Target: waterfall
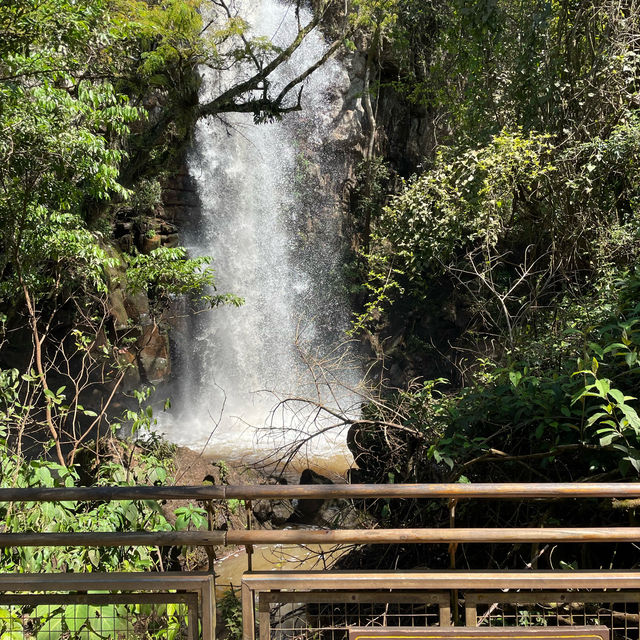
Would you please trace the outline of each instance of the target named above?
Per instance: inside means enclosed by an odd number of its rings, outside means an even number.
[[[270,434],[266,440],[259,437],[263,426],[275,418],[272,411],[279,395],[307,396],[314,386],[300,357],[296,337],[311,349],[329,352],[348,326],[348,308],[341,288],[340,217],[336,194],[320,193],[323,176],[330,175],[335,157],[324,147],[349,85],[349,76],[340,63],[331,59],[305,82],[302,111],[285,115],[281,121],[254,125],[252,114],[231,114],[199,121],[188,165],[199,194],[201,216],[185,232],[185,243],[191,255],[211,255],[214,261],[218,291],[233,292],[246,300],[241,308],[224,307],[196,317],[187,334],[175,337],[179,361],[173,412],[165,428],[170,440],[196,448],[206,446],[212,456],[231,458],[263,454],[292,436]],[[287,46],[297,34],[296,3],[273,0],[248,0],[240,7],[254,34],[266,36],[277,46]],[[275,83],[282,86],[317,60],[329,45],[316,29],[277,73]],[[247,70],[221,73],[204,70],[200,101],[208,101]],[[310,445],[317,456],[344,446],[326,437]],[[287,411],[276,414],[283,426],[300,429]],[[300,18],[303,24],[311,20],[311,12],[302,8]],[[308,183],[314,183],[315,191],[309,194]],[[344,444],[344,434],[334,436]]]

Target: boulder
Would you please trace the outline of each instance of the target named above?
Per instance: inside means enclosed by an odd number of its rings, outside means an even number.
[[[294,513],[294,507],[291,501],[285,500],[279,500],[277,501],[272,501],[271,505],[272,513],[270,519],[274,526],[281,526],[291,521],[291,519]]]
[[[142,252],[148,255],[152,251],[160,247],[162,243],[162,237],[160,234],[148,235],[150,236],[145,235],[142,241]]]
[[[305,524],[317,523],[326,520],[325,508],[328,501],[321,499],[300,499],[295,502],[295,510],[290,520],[292,522],[307,523]],[[308,468],[304,469],[300,477],[299,483],[303,485],[310,485],[333,484],[331,480]]]
[[[176,232],[175,234],[171,234],[164,236],[162,241],[162,245],[169,248],[174,248],[180,245],[180,240],[179,236]]]
[[[109,310],[114,322],[114,327],[116,331],[121,331],[127,329],[129,325],[129,316],[126,309],[124,293],[121,288],[116,288],[109,292]]]
[[[252,511],[257,521],[261,524],[265,524],[269,523],[276,527],[284,525],[290,521],[294,513],[294,507],[290,500],[259,500],[252,504]]]
[[[122,251],[127,253],[131,253],[133,249],[134,245],[134,236],[130,233],[128,233],[117,239],[118,248]]]
[[[151,324],[143,327],[142,335],[138,343],[139,348],[138,359],[144,376],[149,383],[153,384],[157,384],[168,379],[171,371],[169,340],[167,333],[159,328],[157,324]]]
[[[143,291],[140,291],[134,294],[128,293],[124,299],[124,306],[130,318],[132,318],[136,323],[140,323],[143,318],[148,318],[150,311],[149,302],[147,294]]]

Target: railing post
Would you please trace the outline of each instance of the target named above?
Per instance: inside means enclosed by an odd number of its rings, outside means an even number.
[[[457,588],[451,591],[451,599],[452,619],[455,626],[459,625],[459,619],[458,598],[459,596]],[[457,503],[457,499],[451,498],[448,503],[449,511],[449,524],[450,528],[455,528],[455,512]],[[450,543],[449,547],[450,569],[454,570],[456,567],[456,555],[458,544],[456,543]]]
[[[254,640],[255,632],[255,608],[256,604],[255,599],[255,592],[251,589],[248,596],[249,600],[248,605],[251,611],[250,617],[251,627],[251,640]],[[245,506],[248,532],[253,529],[252,510],[252,500],[245,500]],[[252,557],[254,549],[252,544],[247,544],[245,547],[247,558],[247,569],[250,573],[253,569]],[[243,594],[243,621],[244,619],[244,596],[244,591]],[[262,621],[263,616],[259,616],[259,620]],[[262,637],[262,628],[260,631]]]
[[[208,568],[209,572],[212,576],[208,596],[206,599],[203,595],[203,609],[202,640],[215,640],[216,618],[216,595],[215,590],[216,586],[215,577],[215,564],[216,556],[214,547],[208,546],[204,548],[207,554],[209,567]],[[207,511],[208,530],[213,532],[214,522],[214,507],[213,500],[209,500],[204,504]],[[206,615],[210,622],[205,632],[205,606],[207,610]]]
[[[216,618],[215,589],[215,573],[212,578],[202,590],[202,640],[215,640]]]
[[[250,532],[253,528],[252,515],[252,504],[251,500],[246,500],[245,504],[247,523],[247,528]],[[245,547],[247,558],[247,567],[248,571],[252,571],[252,563],[253,545],[247,544]]]
[[[241,590],[242,613],[243,631],[243,640],[255,640],[255,622],[254,599],[254,592],[245,581],[242,581]]]

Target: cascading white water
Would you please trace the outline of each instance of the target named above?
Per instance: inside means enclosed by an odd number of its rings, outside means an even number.
[[[274,395],[306,395],[310,383],[296,348],[296,336],[301,332],[304,342],[320,349],[340,339],[348,322],[348,308],[336,285],[340,268],[338,216],[324,216],[321,228],[313,228],[314,207],[322,207],[316,196],[305,194],[306,173],[311,170],[307,158],[313,155],[315,176],[330,173],[330,158],[323,159],[323,145],[340,105],[339,93],[348,87],[349,77],[338,61],[329,61],[307,80],[303,96],[303,112],[286,115],[281,121],[256,125],[251,114],[228,114],[222,119],[210,118],[199,122],[188,168],[197,185],[201,206],[201,220],[186,231],[185,243],[191,254],[213,256],[219,291],[229,291],[246,299],[242,308],[225,307],[197,317],[188,336],[177,337],[180,359],[174,412],[165,428],[170,440],[196,448],[206,444],[211,455],[234,458],[260,453],[281,443],[278,439],[259,440],[253,427],[265,426],[276,401]],[[287,46],[298,32],[295,3],[275,0],[247,0],[238,7],[256,35],[265,35],[278,46]],[[315,31],[277,72],[276,83],[282,86],[319,59],[328,46],[321,34]],[[240,76],[205,71],[200,100],[207,102]],[[335,441],[325,438],[313,445],[316,455],[336,446]],[[302,24],[311,19],[310,11],[300,10]]]

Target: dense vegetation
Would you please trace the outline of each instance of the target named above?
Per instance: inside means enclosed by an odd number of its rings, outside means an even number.
[[[1,256],[0,287],[3,430],[19,457],[26,440],[53,451],[59,465],[72,465],[79,450],[110,423],[112,403],[135,360],[136,326],[114,327],[111,295],[118,286],[130,295],[144,289],[158,303],[187,289],[205,297],[211,305],[227,300],[203,293],[213,278],[205,260],[187,260],[181,248],[157,248],[147,257],[121,251],[111,242],[116,221],[127,216],[148,214],[155,202],[140,203],[144,184],[157,183],[160,163],[167,162],[193,119],[164,125],[165,113],[178,113],[183,101],[194,98],[195,84],[179,80],[191,71],[201,22],[193,4],[175,2],[162,8],[141,2],[24,2],[0,4],[0,23],[3,29],[0,87],[0,155],[3,168],[0,188]],[[163,108],[145,106],[153,97]]]
[[[369,426],[354,427],[351,440],[358,443],[365,478],[398,482],[445,478],[456,481],[556,481],[637,478],[640,471],[639,365],[640,325],[639,220],[638,216],[640,137],[638,68],[639,7],[634,1],[540,0],[525,3],[503,0],[418,2],[399,0],[378,4],[372,19],[377,96],[381,105],[399,102],[432,124],[430,145],[422,150],[421,166],[407,173],[406,160],[386,155],[384,140],[362,166],[355,205],[360,227],[359,266],[364,288],[362,309],[353,330],[368,335],[382,357],[402,368],[406,390],[384,392],[389,404],[371,406],[370,419],[401,422],[412,431],[398,431],[391,447]],[[597,513],[601,522],[619,517],[591,509],[581,513],[530,508],[519,513],[520,522],[589,521]],[[497,509],[461,512],[473,524],[503,525],[514,522],[512,512]],[[436,516],[399,506],[390,521]]]

